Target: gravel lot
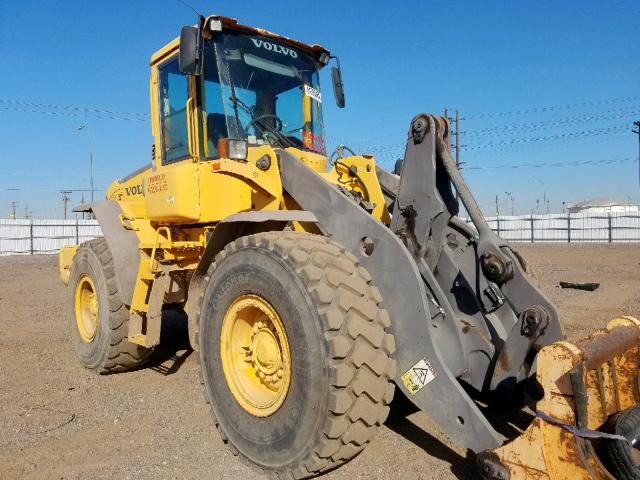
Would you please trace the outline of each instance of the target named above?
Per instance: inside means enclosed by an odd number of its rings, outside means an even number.
[[[218,479],[259,478],[253,470],[245,466],[227,451],[215,431],[198,382],[196,357],[189,349],[185,328],[179,318],[169,316],[163,327],[163,343],[154,355],[149,367],[135,372],[99,377],[82,368],[75,359],[67,341],[65,313],[66,289],[58,279],[56,256],[0,257],[0,479],[34,478],[85,479],[112,478],[156,479],[165,478],[214,478]],[[615,246],[546,245],[520,247],[530,266],[530,270],[545,292],[558,305],[569,339],[575,339],[619,314],[640,315],[640,246],[623,245]],[[333,473],[326,475],[325,479],[423,479],[476,478],[463,450],[448,443],[424,413],[410,411],[401,401],[392,412],[392,416],[371,445],[356,459]],[[557,285],[560,280],[601,282],[601,287],[595,292],[558,289]]]

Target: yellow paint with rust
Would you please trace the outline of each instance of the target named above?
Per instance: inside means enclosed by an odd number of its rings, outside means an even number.
[[[637,330],[640,336],[640,321],[632,317],[621,317],[610,321],[606,330],[597,331],[588,338],[575,344],[564,341],[545,346],[537,355],[537,379],[544,390],[544,398],[536,404],[539,411],[566,424],[576,426],[576,407],[575,396],[569,376],[570,372],[581,363],[585,365],[584,384],[588,394],[587,405],[588,429],[598,430],[610,415],[640,403],[638,379],[640,347],[637,342],[637,334],[630,338],[628,347],[622,351],[606,351],[609,342],[600,343],[597,357],[605,360],[587,368],[585,353],[596,336],[607,335],[619,327],[630,327]],[[580,439],[561,427],[536,418],[523,434],[494,451],[501,463],[507,468],[510,480],[536,479],[541,480],[563,479],[588,480],[614,480],[591,448],[581,453]]]

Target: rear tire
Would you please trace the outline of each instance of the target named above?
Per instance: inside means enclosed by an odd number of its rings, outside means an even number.
[[[610,473],[618,480],[640,480],[640,453],[637,449],[632,449],[628,443],[621,440],[612,440],[606,439],[603,446],[604,462]],[[630,440],[636,439],[640,441],[640,407],[635,406],[613,415],[607,423],[606,430],[611,433],[621,435]],[[636,446],[640,449],[640,444]]]
[[[87,368],[102,374],[119,372],[134,369],[144,364],[153,352],[153,348],[146,348],[129,342],[127,338],[128,330],[129,310],[120,299],[111,252],[105,239],[99,238],[82,244],[74,257],[70,272],[68,295],[68,328],[70,339],[79,360]],[[94,298],[94,320],[82,320],[82,309],[78,310],[78,298],[82,296],[77,289],[84,290],[84,297]],[[85,311],[85,317],[92,316]]]
[[[232,452],[258,467],[266,474],[276,478],[305,478],[333,469],[354,457],[368,444],[387,417],[394,390],[395,363],[390,357],[395,348],[393,337],[384,330],[390,325],[388,313],[379,306],[383,299],[365,269],[358,266],[357,258],[338,244],[322,236],[290,232],[271,232],[244,237],[227,245],[208,270],[199,319],[200,341],[200,359],[206,395],[211,405],[217,428]],[[262,299],[277,313],[288,339],[286,351],[290,358],[291,374],[285,399],[276,411],[264,416],[257,416],[242,406],[224,371],[221,344],[222,325],[238,299],[249,296]]]

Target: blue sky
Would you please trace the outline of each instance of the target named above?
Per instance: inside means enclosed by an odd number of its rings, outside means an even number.
[[[606,194],[640,201],[638,182],[638,138],[630,132],[633,121],[640,119],[640,68],[637,30],[640,17],[640,3],[635,0],[604,2],[594,0],[576,1],[338,2],[312,2],[262,1],[210,2],[191,0],[192,6],[206,14],[217,13],[311,43],[321,43],[341,58],[348,108],[339,111],[330,100],[324,102],[328,144],[345,143],[363,152],[372,151],[386,167],[402,154],[403,139],[411,118],[419,112],[441,113],[445,106],[461,111],[463,173],[486,213],[494,213],[496,194],[503,214],[507,206],[507,191],[514,195],[516,213],[529,213],[546,194],[552,211],[560,211],[563,203]],[[144,114],[148,113],[148,62],[152,53],[178,34],[180,26],[196,22],[193,12],[175,0],[95,1],[5,1],[0,12],[0,150],[0,218],[9,215],[8,203],[19,201],[18,215],[23,215],[25,204],[39,218],[62,216],[61,190],[88,188],[88,136],[76,126],[86,124],[93,132],[95,185],[102,188],[148,161],[152,136]],[[143,120],[113,120],[39,104],[131,112]],[[331,87],[328,70],[321,77],[326,90]],[[80,202],[80,193],[73,193],[72,203]]]

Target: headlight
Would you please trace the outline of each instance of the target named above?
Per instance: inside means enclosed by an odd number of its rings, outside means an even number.
[[[248,155],[248,145],[245,140],[237,139],[228,139],[228,158],[235,160],[246,160]]]

